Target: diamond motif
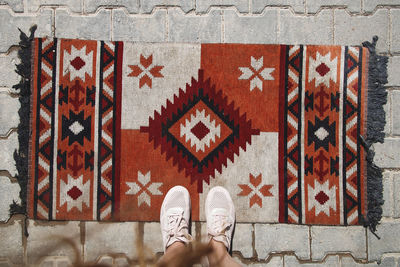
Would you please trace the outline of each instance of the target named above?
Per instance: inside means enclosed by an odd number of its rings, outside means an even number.
[[[69,128],[71,131],[72,132],[76,135],[77,135],[85,128],[77,121],[76,121],[72,124],[71,124]]]
[[[82,194],[82,191],[77,188],[79,187],[74,186],[66,193],[74,200],[78,199]]]
[[[322,141],[329,135],[329,131],[328,133],[324,127],[320,127],[314,134]]]
[[[326,75],[325,74],[329,72],[330,70],[330,69],[325,63],[321,63],[316,69],[316,70],[322,77]]]
[[[327,200],[328,202],[329,198],[323,191],[320,191],[315,197],[315,198],[322,206]]]
[[[326,87],[330,87],[330,82],[337,83],[337,64],[338,60],[337,56],[331,59],[331,53],[329,52],[322,56],[319,52],[317,52],[314,59],[313,55],[309,57],[309,64],[308,71],[309,69],[308,82],[315,81],[315,85],[317,88],[320,84],[324,84]]]
[[[211,131],[204,125],[205,124],[200,121],[191,129],[191,132],[200,140],[201,140]]]
[[[85,62],[78,56],[73,60],[72,59],[71,64],[76,70],[80,70],[85,64]]]
[[[66,183],[62,178],[60,184],[60,206],[66,204],[67,208],[67,211],[69,211],[75,207],[82,213],[83,206],[89,207],[90,203],[90,179],[83,184],[83,175],[76,178],[74,178],[68,174]]]
[[[186,91],[179,89],[179,96],[175,95],[173,103],[168,100],[165,107],[161,107],[161,114],[155,111],[154,118],[150,117],[148,126],[141,126],[140,131],[149,134],[149,142],[153,142],[155,148],[161,145],[161,153],[166,154],[166,160],[173,158],[173,163],[180,171],[185,170],[185,176],[191,178],[191,183],[197,182],[198,192],[202,192],[203,181],[209,183],[210,177],[214,177],[216,171],[222,173],[222,167],[228,165],[228,159],[233,163],[234,155],[238,155],[241,149],[246,150],[247,144],[251,144],[251,136],[260,134],[259,129],[253,129],[251,121],[246,118],[246,114],[241,115],[239,109],[224,96],[221,91],[215,91],[215,85],[211,84],[210,79],[204,80],[203,71],[199,69],[199,80],[192,79],[191,84],[186,84]],[[202,140],[194,135],[191,131],[200,121],[211,131],[207,135],[203,136]],[[198,117],[203,119],[198,121]]]
[[[64,55],[63,61],[62,63],[63,75],[69,75],[69,80],[72,81],[77,78],[84,82],[86,80],[86,76],[93,77],[93,64],[94,52],[89,48],[85,45],[79,49],[72,45],[70,51],[66,50],[63,51]]]
[[[167,130],[174,137],[194,156],[201,161],[225,139],[232,134],[232,129],[221,120],[218,115],[213,112],[203,101],[200,101],[195,105],[174,124]],[[191,131],[200,121],[210,132],[201,139],[200,139]]]
[[[331,211],[336,211],[337,209],[336,196],[337,198],[336,191],[336,185],[330,186],[329,179],[322,183],[320,183],[316,179],[313,186],[308,184],[308,211],[314,210],[316,217],[321,213],[327,214],[325,215],[330,216]]]

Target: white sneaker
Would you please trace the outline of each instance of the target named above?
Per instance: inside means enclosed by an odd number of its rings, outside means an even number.
[[[179,241],[186,244],[193,239],[189,234],[188,228],[189,226],[190,215],[191,205],[189,193],[187,189],[181,186],[175,186],[169,190],[164,199],[161,207],[160,216],[161,232],[162,232],[164,252],[171,245],[175,242]]]
[[[209,192],[206,199],[205,207],[205,211],[207,223],[207,231],[209,240],[213,239],[217,241],[222,242],[226,247],[229,252],[230,249],[232,234],[235,222],[235,210],[233,202],[228,191],[222,187],[218,186],[212,188]]]

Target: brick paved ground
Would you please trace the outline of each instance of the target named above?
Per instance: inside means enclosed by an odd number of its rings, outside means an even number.
[[[18,93],[11,88],[20,79],[14,72],[14,64],[18,62],[15,45],[18,41],[17,26],[26,32],[33,23],[38,24],[37,36],[152,42],[218,42],[267,43],[359,44],[377,34],[380,38],[378,49],[380,53],[389,55],[389,72],[386,137],[385,143],[375,146],[377,164],[384,168],[384,217],[378,229],[379,240],[363,227],[302,226],[273,224],[238,224],[233,246],[234,256],[246,266],[369,266],[400,266],[400,61],[400,0],[176,0],[0,0],[0,228],[0,266],[30,264],[39,262],[38,255],[49,255],[40,262],[44,266],[59,266],[69,264],[74,257],[73,248],[66,246],[59,246],[53,235],[72,237],[83,261],[95,261],[123,265],[127,263],[125,257],[136,258],[139,244],[143,243],[160,256],[162,249],[158,223],[111,223],[81,222],[39,223],[16,216],[8,218],[8,205],[14,200],[18,202],[19,187],[15,179],[16,169],[11,155],[17,147]],[[204,223],[193,223],[194,235],[200,236],[205,233]],[[28,238],[23,235],[24,223],[30,234]]]

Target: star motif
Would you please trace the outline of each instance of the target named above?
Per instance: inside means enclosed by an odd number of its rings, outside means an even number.
[[[239,184],[237,185],[241,188],[241,192],[237,195],[240,196],[249,196],[250,198],[250,209],[254,204],[258,204],[262,209],[262,199],[265,197],[269,197],[274,195],[270,192],[270,191],[273,186],[273,185],[262,184],[262,175],[261,173],[256,177],[251,174],[249,176],[250,183],[248,184]]]
[[[315,216],[317,216],[321,213],[325,213],[329,217],[331,209],[336,212],[336,187],[334,184],[331,188],[327,179],[324,183],[320,184],[316,179],[314,186],[308,185],[308,193],[309,205],[308,210],[310,211],[315,207]]]
[[[74,206],[82,213],[82,204],[84,203],[87,208],[90,204],[90,180],[86,181],[86,183],[83,183],[83,174],[76,179],[69,175],[68,176],[68,180],[66,183],[61,179],[60,186],[60,205],[67,204],[67,211],[70,211]]]
[[[154,65],[153,64],[153,55],[148,56],[147,58],[142,55],[140,55],[140,64],[136,65],[128,65],[131,70],[131,73],[127,75],[129,76],[127,77],[135,77],[139,78],[139,88],[141,88],[145,85],[146,85],[150,88],[152,88],[152,79],[155,78],[160,78],[164,77],[161,72],[164,66]]]
[[[200,150],[204,152],[206,147],[210,147],[210,142],[215,142],[217,137],[218,139],[221,135],[221,125],[217,125],[216,121],[211,119],[209,114],[206,114],[205,109],[200,110],[202,111],[196,110],[196,115],[191,114],[191,120],[186,119],[185,124],[180,124],[180,129],[181,137],[185,137],[185,141],[190,143],[191,147],[195,146],[196,152]]]
[[[249,67],[239,67],[239,69],[242,73],[240,77],[237,79],[242,80],[250,80],[250,91],[251,91],[256,88],[258,88],[261,92],[263,89],[263,80],[274,80],[274,77],[270,74],[276,69],[274,68],[268,68],[264,67],[263,59],[262,55],[259,59],[257,59],[252,56],[251,57],[251,66]]]
[[[317,51],[315,59],[311,56],[309,58],[309,75],[308,82],[315,80],[315,85],[317,88],[320,84],[324,84],[324,85],[329,88],[331,79],[335,84],[337,81],[337,56],[331,60],[331,56],[330,52],[323,56]]]
[[[88,52],[86,46],[84,46],[80,49],[78,49],[72,45],[70,54],[66,49],[64,54],[63,65],[63,75],[69,74],[70,81],[73,81],[76,77],[84,81],[86,80],[86,75],[93,77],[92,68],[93,70],[93,51]]]
[[[137,195],[138,201],[138,206],[145,204],[149,207],[151,207],[151,196],[154,195],[162,195],[162,192],[160,190],[161,185],[162,187],[162,183],[156,182],[151,182],[151,173],[150,171],[145,174],[142,174],[139,170],[137,178],[138,182],[126,182],[129,188],[127,192],[124,194],[129,195]]]

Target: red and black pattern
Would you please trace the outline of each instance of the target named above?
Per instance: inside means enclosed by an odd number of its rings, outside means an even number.
[[[202,208],[205,195],[213,186],[220,185],[228,189],[240,210],[239,221],[308,224],[344,225],[363,224],[367,200],[366,179],[370,165],[360,141],[366,133],[368,75],[373,69],[367,71],[370,54],[366,48],[340,46],[221,44],[149,44],[59,39],[35,39],[33,45],[31,137],[29,151],[28,209],[30,218],[53,220],[158,220],[160,207],[164,196],[172,186],[184,185],[192,195],[193,220],[203,219]]]
[[[32,193],[32,208],[30,208],[30,217],[42,219],[111,219],[119,203],[115,190],[119,190],[119,177],[118,173],[119,147],[120,122],[121,76],[117,74],[122,72],[122,43],[108,43],[93,41],[35,39],[35,57],[36,62],[34,72],[35,82],[33,87],[34,101],[32,133],[34,137],[32,145],[31,172],[35,178]]]
[[[227,97],[223,96],[222,91],[217,91],[215,87],[208,78],[205,81],[203,71],[199,70],[198,80],[192,78],[191,85],[186,84],[186,91],[179,89],[179,96],[174,96],[174,102],[167,101],[166,107],[162,107],[161,115],[155,110],[154,117],[149,119],[149,126],[141,127],[140,131],[149,134],[149,141],[154,143],[154,149],[161,145],[161,151],[166,154],[166,161],[173,157],[173,164],[177,166],[180,171],[185,170],[185,175],[191,178],[191,183],[197,182],[198,193],[202,193],[203,181],[209,184],[209,178],[214,176],[216,171],[221,172],[223,166],[227,166],[228,158],[232,163],[234,160],[234,154],[238,155],[240,147],[245,150],[247,144],[251,144],[251,135],[259,135],[259,130],[253,128],[251,121],[247,119],[246,113],[241,114],[238,108],[235,107],[233,102],[229,103]],[[218,117],[226,127],[230,129],[230,134],[224,139],[219,141],[218,145],[213,149],[207,152],[206,156],[202,158],[191,152],[185,144],[178,140],[176,135],[172,134],[172,127],[184,116],[199,104],[204,105]],[[196,132],[194,127],[191,132]]]
[[[302,122],[301,117],[301,110],[302,100],[301,96],[303,88],[301,83],[303,74],[303,46],[285,46],[282,54],[281,69],[284,73],[282,76],[281,101],[285,104],[282,105],[280,131],[280,147],[282,155],[279,162],[281,190],[283,194],[281,194],[281,203],[285,203],[280,207],[280,221],[295,223],[299,223],[302,219],[301,185],[301,162],[302,158],[301,153],[301,126]]]
[[[292,46],[286,49],[286,62],[283,94],[281,91],[281,101],[285,102],[284,109],[281,113],[282,119],[280,143],[281,158],[280,165],[280,190],[281,194],[280,221],[292,223],[331,224],[361,224],[364,211],[364,195],[363,168],[363,150],[358,137],[364,135],[362,112],[362,92],[363,80],[362,75],[363,49],[356,47],[337,47],[327,50],[314,46],[307,46],[303,51],[300,45],[294,55]],[[299,67],[299,59],[297,55],[301,50],[302,67]],[[307,72],[302,73],[302,68]]]
[[[363,151],[361,146],[359,137],[362,133],[361,111],[362,99],[361,85],[363,73],[361,64],[363,56],[363,49],[352,47],[353,48],[345,47],[344,69],[343,112],[343,131],[342,135],[343,139],[343,173],[344,215],[344,224],[357,224],[362,223],[362,202],[361,198],[362,194],[361,171],[361,163],[363,156]]]
[[[119,205],[118,194],[114,193],[119,191],[119,170],[117,161],[119,160],[119,149],[120,145],[115,143],[120,141],[120,116],[117,116],[117,111],[120,111],[121,99],[121,76],[115,75],[121,72],[121,65],[123,44],[118,42],[101,42],[100,75],[99,113],[98,119],[99,121],[98,134],[99,138],[98,151],[98,171],[100,179],[98,181],[98,198],[97,219],[102,220],[111,219],[115,213],[116,209]]]
[[[36,85],[32,96],[36,98],[34,109],[33,120],[36,124],[36,130],[33,141],[34,150],[31,155],[35,163],[33,175],[34,177],[33,181],[34,185],[32,209],[31,210],[33,218],[42,219],[52,219],[52,208],[53,191],[51,186],[53,182],[53,166],[52,162],[53,158],[54,137],[54,127],[55,83],[56,61],[56,52],[57,40],[45,39],[35,39],[35,45],[37,48],[35,57],[37,65],[34,71],[36,75],[34,82]]]

